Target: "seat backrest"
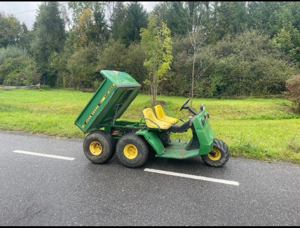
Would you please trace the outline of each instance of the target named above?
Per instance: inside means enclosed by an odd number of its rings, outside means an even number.
[[[148,118],[154,121],[158,120],[157,119],[154,114],[151,108],[147,108],[143,110],[144,117]]]
[[[151,108],[147,108],[143,110],[143,113],[144,117],[150,119],[150,120],[145,119],[146,125],[150,128],[154,128],[158,129],[159,128],[164,129],[168,129],[171,125],[170,123],[162,121],[157,119],[152,109]],[[150,121],[151,120],[153,121]],[[153,123],[154,122],[156,123]]]
[[[158,119],[164,119],[162,118],[166,115],[165,114],[161,105],[160,106],[159,104],[154,107],[155,108],[155,112]]]
[[[171,117],[166,115],[161,105],[157,104],[159,105],[157,105],[154,107],[157,119],[162,120],[160,121],[164,121],[172,124],[175,124],[179,121],[177,120],[179,119]]]

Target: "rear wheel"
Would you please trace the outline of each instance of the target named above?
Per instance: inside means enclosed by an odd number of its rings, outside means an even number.
[[[220,167],[226,164],[229,159],[230,155],[229,149],[225,142],[219,139],[214,139],[213,142],[213,149],[210,153],[201,156],[204,162],[208,165],[215,167]]]
[[[115,152],[115,141],[111,135],[105,131],[101,130],[97,130],[88,134],[85,138],[83,144],[83,150],[85,155],[91,162],[99,164],[105,163],[109,161],[113,156]]]
[[[129,167],[134,168],[142,166],[147,161],[149,154],[149,150],[147,144],[145,140],[134,133],[128,133],[124,135],[119,139],[119,140],[116,147],[116,153],[119,160],[123,165]]]

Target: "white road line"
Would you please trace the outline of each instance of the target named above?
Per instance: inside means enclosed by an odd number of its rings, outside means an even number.
[[[157,173],[162,174],[176,176],[188,178],[200,180],[215,182],[226,184],[232,185],[239,186],[239,183],[234,181],[231,181],[220,179],[211,178],[207,177],[192,175],[179,173],[166,171],[159,170],[146,168],[145,167],[144,171],[149,172]]]
[[[25,151],[19,150],[15,150],[12,152],[19,153],[32,155],[39,156],[48,157],[53,158],[67,160],[74,160],[75,158],[68,157],[62,156],[53,155],[40,153]]]

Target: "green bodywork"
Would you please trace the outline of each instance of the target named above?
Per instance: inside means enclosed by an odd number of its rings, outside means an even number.
[[[163,157],[168,158],[183,159],[191,157],[198,155],[203,155],[208,153],[212,151],[213,147],[213,139],[214,133],[209,123],[208,119],[206,119],[203,126],[201,119],[204,119],[204,117],[207,113],[203,111],[203,112],[198,115],[193,121],[194,130],[193,130],[193,137],[189,142],[176,140],[171,140],[171,144],[165,147],[164,146],[157,134],[157,131],[149,130],[139,130],[135,134],[143,136],[156,152],[156,157]]]
[[[77,127],[85,133],[88,133],[99,129],[103,129],[112,135],[114,139],[118,140],[126,133],[134,132],[138,135],[145,138],[149,145],[153,148],[156,153],[156,157],[163,157],[168,158],[183,159],[199,155],[203,155],[212,151],[213,147],[213,139],[214,133],[208,120],[208,114],[204,111],[203,111],[192,118],[191,128],[193,135],[189,142],[173,140],[167,145],[164,145],[159,135],[169,130],[155,129],[148,128],[145,122],[145,118],[141,117],[140,122],[120,121],[118,120],[136,97],[140,91],[141,85],[127,73],[109,70],[101,70],[100,73],[104,76],[104,80],[76,119],[74,123]]]
[[[135,99],[139,92],[141,85],[128,74],[124,72],[113,71],[107,70],[103,70],[99,72],[106,78],[104,80],[77,118],[75,121],[75,125],[76,125],[85,133],[87,133],[100,128],[106,125],[114,125],[116,119],[120,118],[121,116],[131,103]]]

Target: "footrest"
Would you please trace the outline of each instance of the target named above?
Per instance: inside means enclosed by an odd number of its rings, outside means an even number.
[[[178,159],[185,159],[191,157],[200,155],[199,154],[199,149],[189,150],[187,152],[186,148],[187,144],[186,142],[172,142],[171,145],[164,149],[164,152],[160,155],[156,155],[156,157],[160,157]]]

